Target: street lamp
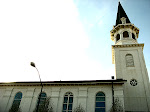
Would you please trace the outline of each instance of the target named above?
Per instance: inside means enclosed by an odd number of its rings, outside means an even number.
[[[38,70],[37,67],[36,67],[34,62],[31,62],[30,65],[35,68],[36,68],[36,69],[38,73],[41,85],[41,90],[38,100],[38,104],[36,110],[36,112],[38,112],[39,105],[41,97],[42,89],[43,89],[43,85],[41,81],[40,75]]]
[[[114,85],[113,84],[114,76],[110,77],[112,78],[112,100],[113,108],[113,112],[114,112]]]

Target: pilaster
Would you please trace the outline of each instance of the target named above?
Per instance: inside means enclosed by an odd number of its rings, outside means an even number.
[[[13,95],[12,95],[14,88],[10,87],[9,87],[5,89],[5,92],[3,96],[2,103],[2,108],[3,106],[2,111],[3,112],[7,112],[10,108],[11,107],[10,104],[12,104]]]
[[[81,105],[85,111],[86,107],[87,109],[87,87],[79,87],[78,92],[79,90],[78,101],[78,106]]]
[[[51,93],[51,99],[53,103],[53,106],[54,112],[57,112],[59,108],[58,106],[59,102],[57,101],[59,101],[60,93],[60,87],[55,87],[53,88],[52,86],[52,93],[51,91],[52,95]]]
[[[29,88],[31,87],[27,88],[26,92],[24,93],[25,95],[23,97],[21,102],[23,102],[21,106],[22,112],[30,112],[31,110],[31,106],[34,95],[35,88],[31,88],[33,87]],[[32,109],[32,111],[33,111],[33,110]]]

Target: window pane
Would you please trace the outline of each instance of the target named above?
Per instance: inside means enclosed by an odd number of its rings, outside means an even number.
[[[67,103],[68,99],[68,97],[64,97],[64,103]]]
[[[20,100],[14,100],[13,105],[18,105],[19,107],[20,103]]]
[[[125,31],[124,33],[123,31],[123,36],[124,38],[129,37],[129,35],[127,31]]]
[[[68,110],[72,110],[72,104],[69,104]]]
[[[44,103],[46,99],[47,98],[40,98],[40,104],[44,104]],[[39,100],[39,99],[38,98],[38,100]]]
[[[73,101],[73,97],[70,97],[69,99],[69,103],[72,103]]]
[[[132,32],[132,38],[136,40],[135,37],[135,36]]]
[[[96,107],[105,107],[105,102],[96,102]]]
[[[118,34],[117,33],[116,41],[118,41],[120,39],[120,35]]]
[[[46,98],[40,98],[40,101],[45,101]]]
[[[67,104],[63,104],[63,110],[67,110]]]
[[[39,102],[40,106],[42,103],[43,105],[45,101],[44,100],[40,100],[40,104]]]
[[[96,97],[96,101],[105,101],[105,97]]]
[[[105,112],[105,108],[100,108],[100,112]]]
[[[95,112],[105,112],[105,108],[97,108],[96,107]]]
[[[22,94],[23,93],[19,92],[15,95],[15,99],[21,99],[22,98]]]
[[[46,97],[46,93],[41,93],[41,97]]]
[[[97,96],[105,96],[105,94],[101,92],[100,92],[95,95]]]

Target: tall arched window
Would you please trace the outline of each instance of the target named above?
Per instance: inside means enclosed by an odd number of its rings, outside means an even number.
[[[132,33],[132,38],[136,40],[134,33]]]
[[[123,34],[124,39],[125,38],[129,37],[129,35],[127,31],[124,31]]]
[[[35,112],[35,111],[42,112],[47,112],[48,106],[49,106],[49,102],[47,98],[47,96],[45,92],[43,92],[39,94],[36,107],[34,111]],[[37,109],[38,109],[38,110],[37,111]]]
[[[38,98],[37,104],[38,106],[38,102],[39,102],[39,106],[45,105],[44,104],[46,100],[47,96],[45,92],[43,92],[41,93],[40,94]],[[40,97],[40,95],[41,95],[41,96]],[[39,101],[40,100],[40,103]]]
[[[16,111],[17,112],[19,108],[20,103],[22,98],[22,94],[23,93],[19,92],[15,95],[14,100],[12,106],[10,110],[11,111]]]
[[[72,112],[73,100],[73,94],[71,92],[67,92],[64,97],[63,108],[63,112]]]
[[[96,94],[95,105],[95,112],[105,112],[105,94],[103,92],[99,92]]]
[[[116,39],[116,41],[120,40],[120,34],[117,34]]]
[[[129,67],[133,67],[134,66],[134,62],[132,54],[126,54],[126,58],[125,56],[126,60],[126,66]]]

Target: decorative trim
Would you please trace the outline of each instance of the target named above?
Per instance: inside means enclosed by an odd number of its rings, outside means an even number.
[[[114,64],[115,63],[114,56],[115,55],[114,52],[114,48],[120,48],[133,47],[142,47],[142,51],[143,50],[144,46],[143,42],[142,44],[131,44],[117,45],[112,45],[112,63]]]
[[[114,40],[114,35],[119,29],[124,28],[129,28],[136,32],[137,37],[138,39],[139,30],[140,29],[135,26],[133,25],[135,24],[128,23],[126,24],[119,24],[115,27],[113,27],[113,28],[110,32],[111,40],[115,41]]]
[[[118,45],[112,45],[113,48],[117,48],[126,47],[142,47],[142,50],[144,46],[143,42],[142,44],[130,44]]]
[[[91,86],[95,85],[93,86],[98,85],[111,85],[113,81],[114,84],[120,84],[118,85],[123,84],[127,81],[122,79],[117,79],[115,80],[98,80],[92,81],[94,80],[89,81],[91,80],[83,81],[62,81],[46,82],[42,82],[43,86]],[[0,83],[1,88],[3,86],[41,86],[41,83],[39,82],[14,82],[10,83]]]
[[[139,82],[135,79],[131,79],[130,82],[131,87],[132,86],[136,86],[138,83]]]

